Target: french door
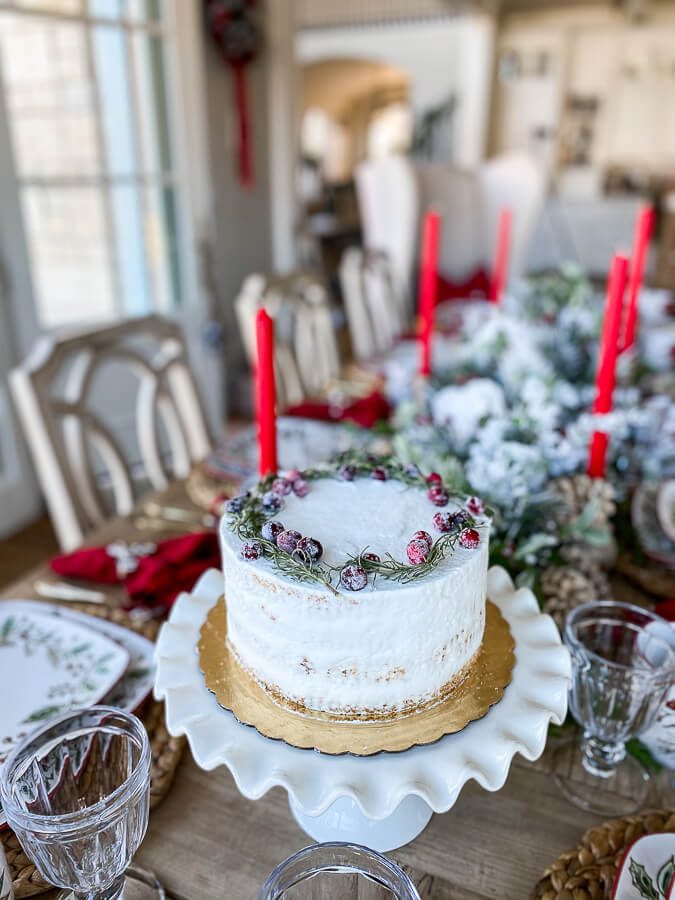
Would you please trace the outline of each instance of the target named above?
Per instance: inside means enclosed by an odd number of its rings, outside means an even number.
[[[74,326],[89,326],[153,312],[174,316],[184,324],[197,377],[209,385],[208,397],[213,414],[220,409],[222,398],[214,394],[213,364],[199,342],[211,310],[198,273],[198,246],[209,237],[210,220],[203,73],[200,0],[0,0],[0,184],[3,188],[3,226],[0,232],[0,258],[4,340],[0,340],[0,431],[12,427],[6,402],[6,371],[21,360],[41,333]],[[0,533],[21,521],[15,507],[5,504],[0,451]],[[124,415],[124,403],[111,386],[110,399]],[[20,478],[28,485],[31,478],[24,470]]]

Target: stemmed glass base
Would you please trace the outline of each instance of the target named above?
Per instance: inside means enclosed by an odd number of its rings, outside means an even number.
[[[161,884],[152,872],[131,866],[126,872],[106,893],[89,894],[75,893],[69,890],[62,891],[57,895],[56,900],[166,900],[166,894]]]
[[[554,752],[554,777],[557,784],[568,800],[578,807],[605,817],[623,816],[637,811],[645,807],[650,790],[650,774],[636,758],[626,754],[624,745],[601,745],[592,738],[584,738],[580,741],[572,739],[560,745]]]

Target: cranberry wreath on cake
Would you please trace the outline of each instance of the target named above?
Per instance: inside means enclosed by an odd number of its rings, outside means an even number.
[[[225,582],[228,645],[236,660],[275,700],[295,710],[327,712],[350,720],[390,718],[442,701],[464,677],[481,645],[485,624],[489,521],[478,498],[452,498],[436,473],[425,478],[416,466],[368,457],[342,456],[334,463],[309,470],[263,479],[252,491],[228,501],[220,532]]]

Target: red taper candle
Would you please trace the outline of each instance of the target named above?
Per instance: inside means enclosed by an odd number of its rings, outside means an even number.
[[[647,205],[641,208],[636,222],[633,249],[630,265],[628,280],[628,291],[626,311],[624,317],[620,348],[622,353],[634,345],[637,325],[639,294],[642,284],[647,253],[654,223],[654,209]]]
[[[437,211],[429,210],[424,217],[420,260],[419,293],[418,307],[419,311],[419,331],[420,351],[419,374],[428,377],[431,373],[431,344],[434,327],[434,321],[438,282],[438,253],[440,233],[440,216]]]
[[[510,208],[505,208],[500,213],[497,238],[489,291],[489,301],[500,305],[507,280],[509,264],[512,226],[512,212]]]
[[[259,470],[261,478],[277,471],[276,398],[274,364],[274,324],[266,310],[262,309],[257,313],[256,324],[257,352],[256,387],[256,410],[258,430]]]
[[[628,272],[628,260],[625,256],[615,255],[613,259],[607,286],[606,301],[596,382],[596,393],[593,410],[597,414],[606,414],[612,410],[612,399],[616,378],[616,365],[619,349],[620,330]],[[592,436],[589,454],[588,473],[593,478],[603,478],[606,470],[606,456],[608,445],[608,437],[604,432],[596,431]]]

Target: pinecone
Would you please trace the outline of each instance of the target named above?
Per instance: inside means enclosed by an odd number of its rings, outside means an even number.
[[[598,557],[597,548],[591,548],[582,544],[569,544],[561,548],[561,554],[567,563],[575,569],[582,573],[592,585],[595,593],[593,600],[611,600],[611,588],[608,576],[602,567]]]
[[[585,575],[577,569],[571,566],[551,566],[543,571],[540,582],[541,590],[544,598],[543,611],[552,616],[558,626],[562,630],[567,614],[574,608],[595,598],[595,591],[593,585]]]
[[[610,483],[601,479],[593,479],[583,473],[579,473],[572,476],[561,477],[553,481],[551,485],[552,490],[560,495],[566,506],[565,518],[574,518],[580,515],[591,500],[597,501],[598,513],[593,523],[593,527],[608,528],[617,506],[614,501],[614,489]]]

